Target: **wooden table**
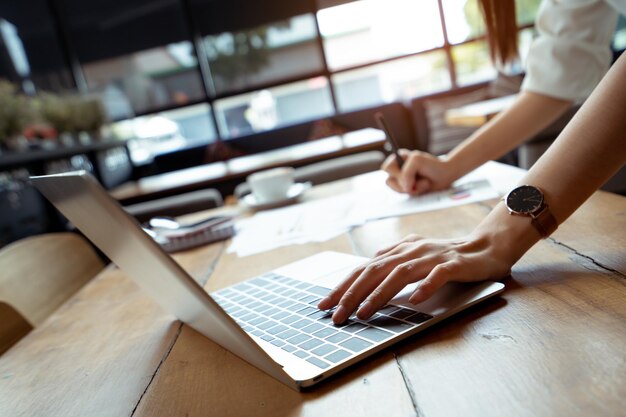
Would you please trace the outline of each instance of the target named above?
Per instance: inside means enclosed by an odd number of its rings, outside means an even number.
[[[474,307],[347,370],[307,392],[296,393],[176,320],[151,301],[121,272],[110,267],[0,359],[0,416],[13,416],[482,416],[623,416],[626,405],[626,207],[626,198],[602,192],[596,194],[548,240],[540,241],[514,268],[503,295]],[[225,252],[228,243],[219,243],[178,254],[174,258],[210,291],[323,250],[334,250],[367,255],[411,232],[434,237],[458,236],[469,232],[489,211],[495,200],[371,223],[326,242],[287,247],[243,258]],[[315,187],[307,198],[337,194],[365,184],[362,177]]]
[[[446,111],[445,116],[446,123],[451,126],[457,126],[480,127],[500,112],[511,106],[516,99],[518,95],[509,95],[507,96],[499,97],[469,104],[458,108],[453,108]]]
[[[381,150],[385,142],[385,136],[383,132],[376,129],[368,128],[347,133],[343,135],[313,141],[247,156],[239,157],[223,162],[210,163],[190,168],[144,178],[134,182],[130,182],[111,190],[111,195],[125,205],[178,194],[185,192],[213,186],[217,184],[235,180],[244,181],[247,176],[256,171],[286,165],[296,167],[324,160],[370,150]]]

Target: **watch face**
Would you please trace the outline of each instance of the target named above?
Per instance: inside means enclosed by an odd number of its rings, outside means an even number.
[[[523,185],[511,191],[506,198],[506,205],[511,210],[518,213],[532,213],[538,210],[542,206],[543,200],[543,194],[538,188],[527,185]]]

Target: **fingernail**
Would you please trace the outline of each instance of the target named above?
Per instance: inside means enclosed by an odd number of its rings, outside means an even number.
[[[340,304],[332,316],[332,319],[335,324],[340,324],[344,322],[346,320],[349,313],[346,307]]]
[[[423,296],[419,288],[408,298],[409,303],[413,304],[417,304],[422,301],[423,301]]]
[[[331,298],[330,297],[326,297],[319,301],[317,308],[321,310],[326,310],[330,308],[331,307],[330,302],[331,302]]]
[[[373,312],[373,304],[371,301],[367,300],[361,306],[358,310],[357,313],[357,318],[364,320],[368,319],[372,314]]]

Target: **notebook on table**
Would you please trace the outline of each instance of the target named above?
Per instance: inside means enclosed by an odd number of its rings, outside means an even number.
[[[332,324],[329,313],[316,308],[317,301],[366,258],[335,252],[320,253],[209,294],[166,253],[107,193],[92,176],[83,171],[31,178],[33,183],[72,223],[145,291],[167,310],[210,339],[293,389],[311,386],[373,354],[503,290],[503,283],[485,282],[469,284],[449,283],[426,302],[416,305],[407,302],[411,289],[405,290],[367,321],[351,318],[340,326]]]

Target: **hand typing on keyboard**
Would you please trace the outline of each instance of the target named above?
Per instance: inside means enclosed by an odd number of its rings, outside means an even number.
[[[415,304],[425,301],[448,281],[466,282],[501,278],[509,274],[511,266],[524,253],[496,244],[494,236],[475,233],[466,238],[452,239],[423,239],[414,235],[407,236],[404,240],[378,252],[375,257],[349,274],[347,278],[318,303],[318,309],[327,310],[337,307],[332,316],[333,323],[342,323],[356,311],[356,318],[366,321],[378,310],[385,305],[409,283],[420,282],[408,301]]]

